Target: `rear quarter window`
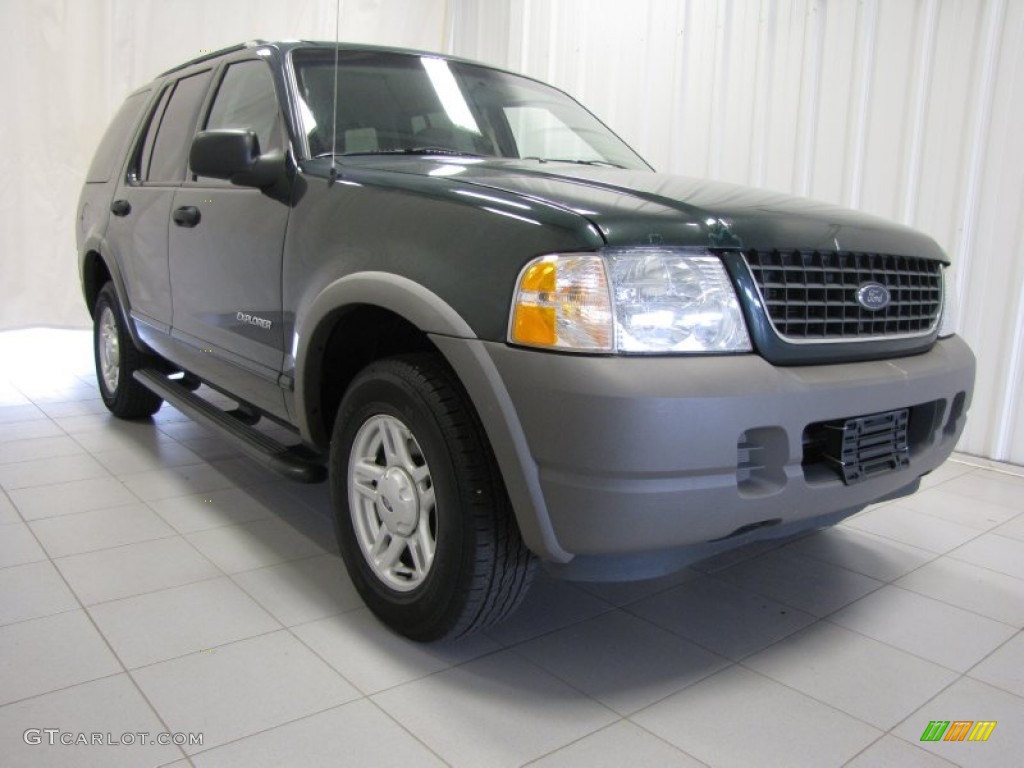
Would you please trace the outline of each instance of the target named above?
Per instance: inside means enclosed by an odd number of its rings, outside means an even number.
[[[86,183],[103,183],[109,181],[112,175],[121,168],[120,163],[124,156],[125,145],[136,126],[143,108],[151,92],[147,90],[130,95],[123,103],[108,127],[99,144],[86,175]]]

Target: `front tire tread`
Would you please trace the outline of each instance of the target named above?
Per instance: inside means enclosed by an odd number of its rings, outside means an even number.
[[[370,609],[395,630],[411,638],[423,641],[453,638],[479,631],[504,619],[518,607],[529,588],[537,560],[524,545],[498,467],[477,414],[453,371],[435,355],[410,353],[374,362],[356,376],[343,399],[333,434],[331,467],[340,544],[353,580]],[[345,423],[371,414],[388,392],[394,392],[396,385],[429,419],[439,433],[454,480],[454,495],[460,500],[463,537],[473,556],[465,555],[449,594],[424,594],[422,608],[429,608],[425,618],[422,610],[400,611],[378,584],[368,586],[364,580],[374,578],[363,565],[361,552],[346,542],[349,511],[342,467],[347,466],[350,444],[345,441],[360,425]],[[437,457],[428,457],[433,469]]]

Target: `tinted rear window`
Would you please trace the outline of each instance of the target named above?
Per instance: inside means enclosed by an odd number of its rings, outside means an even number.
[[[86,176],[86,181],[90,183],[100,183],[108,181],[113,173],[119,168],[124,155],[124,148],[137,123],[141,112],[149,96],[149,90],[132,94],[122,105],[108,127],[96,151]]]

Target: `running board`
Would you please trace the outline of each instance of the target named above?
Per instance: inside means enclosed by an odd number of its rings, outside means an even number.
[[[294,481],[309,483],[321,482],[326,479],[326,468],[315,455],[300,446],[289,447],[261,432],[195,394],[183,385],[152,369],[142,369],[134,371],[134,378],[141,384],[193,419],[215,430],[240,450],[263,466]]]

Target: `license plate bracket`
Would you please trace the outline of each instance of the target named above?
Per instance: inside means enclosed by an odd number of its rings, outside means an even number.
[[[907,434],[910,410],[905,408],[886,412],[851,418],[828,426],[827,431],[825,458],[839,473],[846,485],[854,484],[869,478],[908,467],[910,462]]]

